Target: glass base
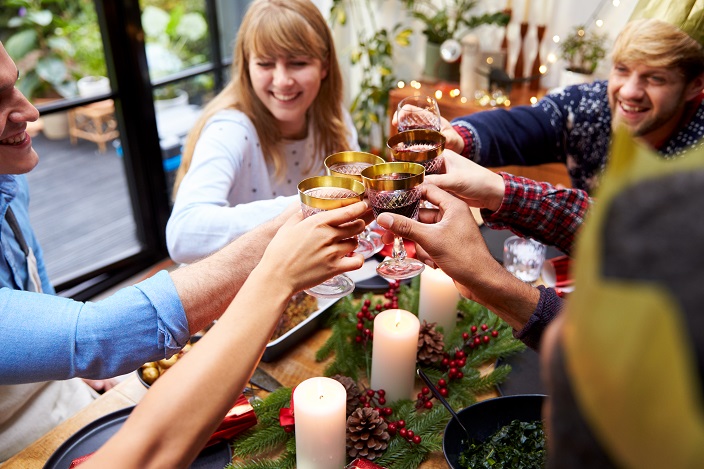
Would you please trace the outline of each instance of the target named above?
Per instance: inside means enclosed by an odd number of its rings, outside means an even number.
[[[385,260],[378,265],[376,269],[377,273],[384,278],[400,280],[418,276],[424,269],[426,265],[416,259],[408,258],[401,260],[391,258]]]
[[[305,291],[309,295],[319,298],[327,298],[332,299],[344,297],[354,291],[355,285],[352,279],[342,273],[330,279]]]
[[[384,245],[379,234],[369,230],[369,233],[363,233],[358,236],[358,246],[354,252],[362,254],[365,260],[371,257],[383,249]]]

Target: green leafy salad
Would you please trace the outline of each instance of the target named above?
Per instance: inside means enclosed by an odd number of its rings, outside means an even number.
[[[546,453],[547,455],[546,442],[541,421],[525,422],[515,420],[503,427],[483,443],[472,442],[467,450],[460,455],[459,462],[461,467],[470,469],[483,468],[540,469],[545,467]]]

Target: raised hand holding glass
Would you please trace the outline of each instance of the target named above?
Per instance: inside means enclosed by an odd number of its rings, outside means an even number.
[[[424,95],[418,96],[409,96],[400,101],[397,108],[397,127],[399,132],[417,129],[427,129],[441,131],[441,115],[437,102],[433,97]]]
[[[304,218],[320,212],[346,206],[361,201],[364,194],[364,187],[362,183],[351,178],[345,178],[330,176],[317,176],[305,179],[298,184],[298,190],[301,201],[301,206]],[[354,290],[355,284],[347,275],[340,274],[306,291],[309,295],[322,298],[339,298],[345,296]]]
[[[421,196],[420,185],[423,181],[425,172],[423,166],[415,163],[399,162],[392,162],[372,166],[362,171],[361,176],[375,217],[384,212],[396,213],[417,220]],[[408,258],[401,236],[395,236],[392,252],[392,258],[386,259],[377,266],[377,273],[383,277],[393,279],[403,279],[413,277],[421,273],[425,265],[417,259]]]

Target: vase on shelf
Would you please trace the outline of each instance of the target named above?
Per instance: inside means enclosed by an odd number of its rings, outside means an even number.
[[[450,63],[443,60],[441,53],[441,45],[430,42],[427,42],[425,52],[425,65],[423,74],[426,81],[446,81],[459,83],[460,79],[460,60]]]

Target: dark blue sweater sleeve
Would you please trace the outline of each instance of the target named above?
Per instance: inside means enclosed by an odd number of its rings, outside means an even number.
[[[552,320],[559,314],[563,304],[563,300],[557,294],[555,289],[539,286],[540,294],[540,299],[532,316],[523,328],[519,331],[514,331],[514,337],[522,341],[529,347],[539,352],[541,339],[544,332]]]

